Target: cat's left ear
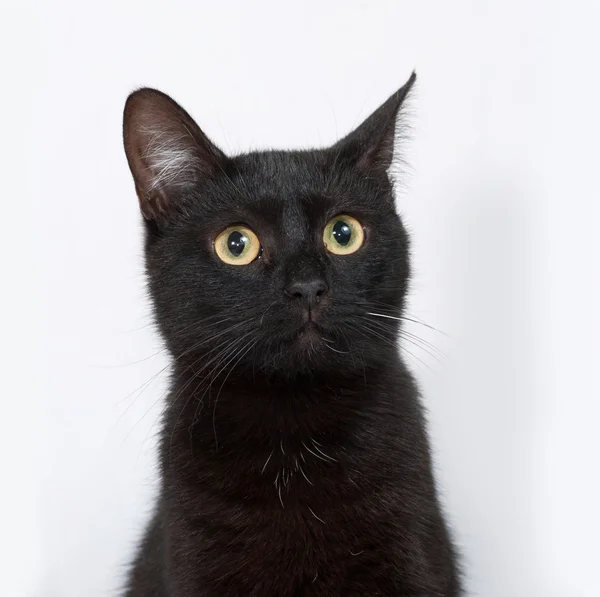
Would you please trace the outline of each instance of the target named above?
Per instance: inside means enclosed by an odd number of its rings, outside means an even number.
[[[341,157],[361,171],[368,174],[385,174],[392,163],[393,157],[397,118],[416,79],[416,75],[414,71],[407,82],[373,113],[357,128],[334,145],[331,149],[335,153],[336,161]]]

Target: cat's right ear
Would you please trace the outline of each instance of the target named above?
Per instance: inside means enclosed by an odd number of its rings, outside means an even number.
[[[203,178],[211,177],[223,169],[227,158],[208,138],[184,109],[168,96],[154,89],[145,88],[133,92],[127,99],[124,111],[123,133],[125,150],[143,215],[150,220],[167,219],[177,208],[177,201],[185,191],[191,188]]]

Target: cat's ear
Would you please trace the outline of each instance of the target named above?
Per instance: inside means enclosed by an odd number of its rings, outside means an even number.
[[[191,187],[203,178],[212,176],[225,166],[226,157],[208,138],[184,109],[168,96],[156,90],[145,88],[132,93],[126,101],[123,126],[124,144],[129,165],[134,179],[142,213],[147,219],[156,220],[167,218],[176,207],[177,200],[185,190]]]
[[[386,173],[392,162],[393,158],[397,119],[403,105],[416,79],[416,73],[413,72],[407,82],[353,131],[333,146],[332,150],[336,156],[336,162],[341,157],[361,171],[369,174]]]

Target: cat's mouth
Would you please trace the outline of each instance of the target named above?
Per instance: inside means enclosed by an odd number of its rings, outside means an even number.
[[[307,319],[300,327],[298,331],[298,336],[314,334],[318,335],[322,335],[324,331],[322,327],[311,318]]]
[[[310,319],[301,325],[297,332],[296,341],[302,345],[310,346],[314,347],[315,344],[321,342],[323,338],[324,332],[323,328],[312,319]]]

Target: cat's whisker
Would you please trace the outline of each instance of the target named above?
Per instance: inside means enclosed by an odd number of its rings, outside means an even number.
[[[172,363],[169,363],[136,390],[132,394],[141,389],[139,393],[135,398],[128,406],[119,418],[115,424],[115,428],[141,396],[147,388],[151,386],[161,374],[171,367]],[[212,336],[197,343],[173,359],[173,362],[176,362],[191,351],[195,350],[204,344],[209,342],[235,329],[244,323],[244,322],[231,326],[226,330]],[[144,414],[133,426],[126,435],[125,442],[138,425],[156,405],[159,401],[165,397],[169,390],[167,390],[158,397]],[[181,373],[175,381],[175,384],[189,369],[193,369],[199,360],[198,358],[188,367],[184,368]],[[210,354],[223,344],[219,344],[206,354]],[[124,399],[125,401],[131,394]],[[176,401],[177,397],[173,399]],[[151,428],[155,425],[156,421]]]
[[[168,394],[169,390],[166,390],[156,399],[152,405],[141,418],[136,423],[134,427],[143,420],[146,416],[154,407],[154,406]],[[175,384],[187,371],[191,370],[193,371],[195,367],[201,359],[201,357],[197,357],[189,366],[185,367],[175,381]],[[209,355],[227,342],[225,340],[224,342],[217,344],[218,345],[206,354]],[[163,372],[173,364],[170,363],[160,371],[159,370],[159,374]],[[167,407],[167,411],[171,408],[172,404],[176,401],[177,397],[175,397],[174,401]],[[148,433],[152,430],[157,421],[155,421],[150,429]],[[179,359],[174,359],[175,362]],[[183,356],[183,352],[181,356]],[[147,440],[147,434],[146,437]]]
[[[215,447],[218,451],[218,443],[216,431],[216,410],[219,397],[224,386],[226,382],[230,375],[237,365],[249,351],[253,349],[257,341],[256,340],[248,346],[238,357],[239,351],[233,358],[239,357],[237,359],[230,368],[221,385],[218,391],[215,401],[213,409],[213,429],[215,440]],[[231,361],[231,359],[217,375],[217,376],[228,366]]]
[[[214,379],[213,375],[217,368],[228,358],[238,345],[242,339],[238,341],[233,341],[200,369],[191,381],[199,376],[210,364],[214,362],[214,366],[200,381],[190,393],[190,397],[196,397],[197,404],[188,430],[191,441],[192,435],[192,429],[198,420],[199,412],[203,408],[204,402],[204,398],[207,393],[210,400],[210,390]],[[197,394],[207,380],[210,381],[208,385],[198,398]],[[227,344],[228,340],[222,343]]]
[[[266,469],[268,464],[272,457],[274,451],[272,450],[263,467],[261,471],[261,475],[263,475]]]
[[[342,337],[345,341],[348,347],[352,346],[346,333],[340,328],[340,333]],[[366,376],[364,359],[361,354],[359,350],[357,356],[360,358],[363,369],[363,373],[364,373],[366,378]],[[347,354],[349,354],[352,360],[354,366],[355,364],[355,351],[349,350]],[[366,385],[366,379],[365,381],[365,387]]]
[[[399,332],[399,338],[409,343],[425,352],[439,363],[443,365],[443,360],[445,359],[445,355],[438,349],[435,346],[414,334],[402,329]],[[383,331],[387,331],[384,322],[383,322],[362,317],[368,321],[378,329]]]
[[[301,442],[302,446],[311,454],[320,460],[327,462],[329,461],[336,462],[335,459],[332,458],[324,454],[320,455],[311,450],[302,440]],[[320,450],[317,451],[321,452]]]
[[[355,329],[363,328],[364,332],[369,333],[374,336],[378,338],[392,346],[403,351],[414,358],[431,371],[431,367],[421,359],[405,347],[400,344],[393,339],[385,336],[381,333],[377,331],[363,323],[358,325]]]
[[[153,403],[140,419],[137,420],[124,439],[125,442],[137,426],[153,409],[159,401],[160,401],[168,394],[169,390],[165,390]],[[203,357],[198,357],[192,364],[185,368],[175,381],[179,380],[187,371],[191,370],[193,371],[195,367],[201,359]],[[177,401],[179,396],[179,392],[167,407],[167,408],[164,414],[168,413]],[[154,422],[148,431],[144,440],[143,446],[147,440],[150,433],[160,418],[159,416]],[[215,350],[227,343],[227,339],[219,344],[206,354],[209,355]],[[200,372],[204,369],[200,369],[200,371],[193,374],[192,381]],[[181,392],[187,387],[187,383],[181,391]],[[166,369],[169,365],[162,370]]]
[[[234,329],[238,324],[221,333],[214,335],[209,338],[201,340],[178,355],[173,357],[172,362],[177,362],[187,354],[198,348],[204,344],[210,342],[225,333]],[[144,386],[144,389],[135,399],[132,404],[136,402],[146,388],[147,385],[158,376],[165,372],[171,365],[171,363],[167,363],[160,371],[155,374],[146,382],[145,382],[135,390],[122,399],[117,404],[117,406],[128,399]],[[158,352],[155,356],[168,349],[165,348]],[[215,323],[221,323],[230,320],[228,319]],[[184,329],[191,327],[187,325]],[[243,325],[242,321],[239,325]],[[197,326],[197,323],[192,324]],[[217,324],[212,324],[210,327]],[[129,408],[133,405],[130,405]]]
[[[403,321],[403,318],[395,316],[378,313],[372,312],[367,312],[367,316],[368,315],[385,318],[395,320],[400,322]]]
[[[212,371],[227,358],[227,355],[245,338],[252,332],[248,332],[242,336],[235,339],[230,342],[228,338],[219,344],[209,352],[206,357],[223,346],[226,346],[213,357],[203,364],[199,370],[193,373],[191,378],[177,392],[172,398],[165,415],[171,410],[192,382],[199,377],[202,372],[209,366],[216,361],[216,365],[214,366]],[[169,455],[171,453],[173,436],[182,415],[189,402],[194,396],[203,383],[212,374],[208,373],[201,381],[191,393],[187,399],[174,424],[170,439]],[[204,355],[198,358],[192,366],[188,367],[179,375],[178,380],[188,370],[193,368],[203,357]],[[206,391],[200,397],[199,403],[194,414],[194,418],[196,418],[198,409],[201,404]],[[228,329],[229,332],[234,326]],[[209,384],[208,389],[211,389]]]
[[[277,300],[275,300],[266,308],[262,314],[260,321],[259,326],[262,327],[264,319],[265,316],[269,309],[279,301]]]
[[[165,346],[163,348],[152,354],[148,356],[135,361],[133,361],[126,363],[111,365],[92,365],[93,368],[102,369],[113,369],[125,367],[128,367],[146,362],[154,358],[163,353],[167,350]]]
[[[325,521],[315,514],[315,513],[309,506],[308,509],[313,516],[313,517],[319,521],[324,524],[326,524]]]
[[[324,340],[326,348],[327,348],[332,351],[339,354],[350,354],[349,351],[343,351],[336,349],[331,346],[330,345],[327,339],[323,338],[322,339]]]
[[[405,330],[401,330],[400,335],[401,338],[411,343],[415,346],[419,347],[426,352],[440,363],[443,363],[447,358],[443,352],[431,343],[416,335]]]
[[[166,365],[165,367],[155,374],[148,380],[127,396],[117,404],[120,404],[138,392],[140,392],[125,409],[118,418],[112,428],[111,433],[114,431],[140,397],[143,392],[155,382],[158,378],[170,365]],[[132,430],[130,430],[123,441],[125,442],[128,438]],[[158,400],[148,409],[151,410]]]
[[[297,463],[298,466],[297,467],[300,472],[309,485],[314,486],[314,485],[307,476],[304,471],[302,467]]]
[[[326,454],[318,447],[321,444],[317,444],[317,442],[313,439],[311,439],[311,442],[317,451],[324,456],[324,457],[333,462],[337,462],[337,460],[331,457]]]
[[[131,392],[126,396],[118,401],[115,405],[116,408],[126,401],[140,390],[143,392],[142,388],[144,388],[159,376],[167,369],[169,368],[169,363],[160,370],[154,374],[147,380]],[[132,405],[137,400],[137,396],[128,407],[126,411],[120,416],[123,416]]]
[[[232,340],[228,337],[206,354],[197,359],[196,363],[224,346],[224,348],[203,364],[199,371],[194,371],[192,376],[174,397],[175,402],[180,396],[200,375],[204,371],[213,363],[213,367],[209,373],[201,379],[199,383],[190,394],[195,395],[202,385],[203,382],[207,380],[229,355],[245,338],[249,336],[252,332],[248,332],[241,336]]]
[[[379,311],[390,311],[393,313],[370,313],[373,315],[381,317],[388,317],[391,319],[395,319],[399,321],[406,321],[423,326],[444,336],[448,337],[447,333],[420,319],[415,316],[403,313],[400,315],[396,315],[398,312],[398,307],[384,303],[370,300],[365,304],[363,306],[368,309],[374,307]]]

